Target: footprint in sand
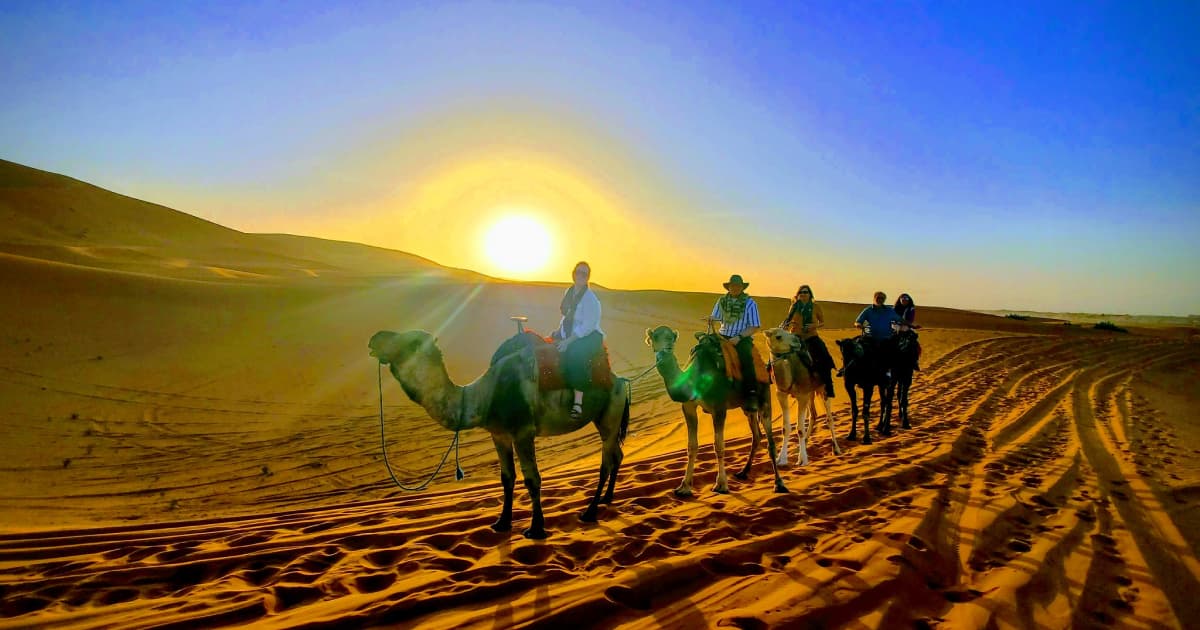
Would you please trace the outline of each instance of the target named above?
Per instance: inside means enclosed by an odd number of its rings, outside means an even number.
[[[354,581],[357,591],[361,593],[375,593],[386,589],[396,582],[397,577],[395,573],[388,572],[386,573],[378,573],[360,576],[356,577]]]
[[[622,585],[616,585],[605,590],[605,597],[610,601],[635,610],[647,611],[651,609],[651,601],[649,597],[643,593]]]
[[[273,586],[272,591],[276,599],[276,612],[313,602],[321,598],[322,594],[319,588],[309,585],[289,584]]]

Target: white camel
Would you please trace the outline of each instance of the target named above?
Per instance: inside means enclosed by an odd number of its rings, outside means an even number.
[[[783,432],[782,447],[778,450],[777,465],[788,466],[788,455],[791,432],[790,405],[789,397],[794,398],[798,403],[797,435],[799,446],[799,466],[807,465],[809,460],[806,446],[816,414],[815,401],[820,400],[823,405],[830,430],[835,454],[842,455],[834,433],[833,415],[829,401],[825,394],[824,385],[819,376],[805,365],[800,356],[804,344],[799,336],[780,328],[772,328],[763,332],[773,356],[772,365],[775,378],[777,400],[783,412]]]

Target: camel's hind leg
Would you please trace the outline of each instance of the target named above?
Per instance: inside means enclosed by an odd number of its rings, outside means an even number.
[[[726,410],[722,408],[713,409],[714,447],[718,465],[718,473],[716,481],[713,488],[714,492],[722,494],[729,494],[725,466],[724,428],[726,416]]]
[[[535,539],[543,539],[548,536],[544,528],[544,520],[540,498],[541,479],[536,460],[534,445],[534,437],[531,433],[517,438],[514,441],[518,458],[519,458],[525,485],[529,493],[532,505],[532,515],[530,527],[523,532],[526,538]]]
[[[769,396],[760,412],[760,419],[767,438],[768,458],[771,464],[773,473],[775,480],[775,487],[774,491],[777,493],[787,493],[788,491],[782,480],[777,463],[777,454],[776,450],[777,446],[774,439],[772,411]],[[786,409],[786,398],[784,405]]]
[[[810,416],[811,400],[812,395],[810,391],[807,396],[798,399],[797,423],[799,446],[799,466],[806,466],[809,462],[807,451],[807,444],[811,428]]]
[[[682,407],[688,435],[688,459],[684,479],[674,492],[677,496],[688,497],[693,496],[692,482],[698,450],[698,429],[697,406],[693,403],[686,403]]]
[[[788,466],[788,454],[791,432],[790,402],[789,398],[790,394],[782,389],[777,389],[777,400],[782,410],[782,440],[776,461],[777,465],[782,466]]]
[[[501,532],[508,532],[511,528],[512,507],[516,473],[515,468],[513,446],[510,438],[493,435],[493,441],[499,459],[501,479],[503,490],[503,505],[501,514],[497,521],[491,526],[494,531]]]
[[[752,412],[743,410],[747,419],[751,433],[751,447],[745,464],[742,469],[734,474],[734,477],[740,480],[747,480],[758,447],[762,437],[760,426],[758,419],[763,412],[761,410]],[[767,397],[769,403],[769,393]]]
[[[603,443],[602,458],[598,484],[593,498],[580,518],[583,522],[595,522],[599,503],[611,503],[613,490],[618,469],[623,458],[622,448],[619,433],[619,427],[606,427],[602,432]],[[602,494],[607,484],[607,494]]]
[[[837,455],[841,455],[842,452],[837,442],[835,430],[835,425],[832,411],[832,407],[828,398],[824,397],[821,397],[825,413],[833,444],[833,452]]]

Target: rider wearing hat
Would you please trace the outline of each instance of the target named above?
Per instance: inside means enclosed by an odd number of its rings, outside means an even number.
[[[760,329],[760,320],[757,304],[745,291],[748,285],[739,274],[735,274],[723,285],[727,292],[716,303],[710,316],[712,320],[721,322],[718,334],[735,344],[740,363],[742,367],[742,391],[747,410],[757,410],[757,381],[753,367],[752,348],[754,335]]]

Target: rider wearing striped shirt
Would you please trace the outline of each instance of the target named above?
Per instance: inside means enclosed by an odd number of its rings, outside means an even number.
[[[728,292],[717,301],[710,316],[712,320],[722,322],[718,332],[722,337],[735,343],[743,377],[741,387],[747,411],[757,410],[757,381],[753,367],[752,351],[753,337],[761,326],[757,304],[745,291],[748,285],[739,274],[734,274],[723,286]]]

